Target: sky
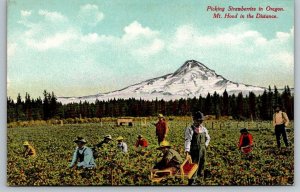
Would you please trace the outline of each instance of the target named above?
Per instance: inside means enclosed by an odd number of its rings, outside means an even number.
[[[224,77],[235,82],[267,87],[275,85],[280,88],[286,85],[294,88],[294,0],[197,0],[192,1],[180,0],[151,0],[145,1],[133,0],[8,0],[7,40],[7,95],[15,100],[19,92],[24,97],[26,91],[34,98],[42,96],[43,90],[52,91],[58,96],[81,96],[107,92],[123,88],[129,85],[176,71],[187,60],[197,60]],[[225,12],[207,11],[207,6],[229,7],[261,7],[265,9],[268,5],[273,8],[280,7],[285,10],[280,12],[264,11],[263,14],[276,14],[278,19],[213,19],[212,14],[217,13],[223,14]],[[237,12],[242,15],[249,12]]]

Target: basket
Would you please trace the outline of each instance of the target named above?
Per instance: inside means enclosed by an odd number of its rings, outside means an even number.
[[[170,176],[179,177],[183,180],[186,179],[191,179],[194,174],[197,170],[198,168],[198,164],[192,163],[192,161],[191,156],[188,156],[185,160],[180,166],[180,167],[179,171],[173,167],[160,170],[151,171],[151,175],[150,178],[152,182],[158,182],[158,183],[163,179]]]
[[[253,149],[253,146],[251,145],[246,145],[248,146],[241,147],[241,152],[245,154],[246,154],[250,153]]]
[[[174,176],[176,173],[177,172],[173,170],[175,169],[171,167],[172,168],[168,168],[161,170],[159,170],[151,171],[151,178],[150,178],[152,182],[156,182],[158,183],[163,179],[169,176]]]
[[[194,174],[197,170],[198,168],[198,164],[192,163],[192,161],[191,156],[188,155],[187,157],[180,167],[180,175],[182,179],[188,178],[186,179],[191,179]]]

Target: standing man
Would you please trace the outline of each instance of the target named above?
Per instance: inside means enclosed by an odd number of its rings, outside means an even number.
[[[281,108],[278,104],[275,108],[275,112],[273,116],[273,125],[275,128],[275,132],[277,143],[277,147],[280,148],[281,144],[280,145],[281,134],[282,136],[286,147],[288,147],[289,146],[287,136],[285,127],[289,124],[289,120],[287,114],[285,112],[281,111]]]
[[[204,170],[204,166],[206,158],[206,149],[208,146],[210,141],[210,137],[207,130],[202,124],[204,120],[204,115],[200,111],[196,111],[198,112],[193,113],[193,125],[190,125],[192,126],[186,128],[185,135],[185,148],[186,156],[191,155],[191,156],[193,163],[197,163],[199,167],[198,168],[198,169],[193,176],[189,181],[188,185],[195,185],[195,182],[194,184],[196,178],[202,176],[202,171]]]
[[[81,137],[77,137],[77,139],[73,141],[77,144],[77,146],[73,155],[72,161],[69,167],[72,168],[95,168],[96,166],[95,162],[94,161],[93,153],[91,149],[85,146],[86,142],[87,143],[85,139]]]
[[[168,129],[167,124],[165,120],[163,115],[161,114],[159,114],[158,117],[159,120],[158,121],[155,125],[156,129],[156,135],[158,139],[158,144],[159,146],[161,142],[164,141],[168,132]]]

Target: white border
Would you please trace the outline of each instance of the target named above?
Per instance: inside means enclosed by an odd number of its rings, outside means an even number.
[[[111,191],[115,190],[130,191],[141,191],[145,192],[150,191],[160,191],[164,190],[171,191],[207,191],[205,190],[212,191],[229,192],[240,191],[259,192],[268,191],[281,192],[284,190],[285,192],[300,191],[299,172],[300,174],[299,165],[299,147],[300,142],[299,139],[300,133],[298,124],[300,113],[299,91],[300,81],[300,69],[297,63],[299,64],[300,58],[300,41],[298,37],[300,29],[299,30],[300,22],[299,24],[300,12],[300,1],[295,0],[295,71],[295,134],[295,182],[294,186],[279,186],[267,187],[263,186],[243,187],[232,186],[220,187],[221,186],[215,187],[99,187],[29,187],[6,187],[6,159],[7,150],[6,145],[7,141],[6,120],[6,94],[7,96],[6,87],[6,32],[6,0],[0,0],[0,140],[2,145],[0,148],[0,191],[20,191],[24,192],[47,191],[51,192],[56,191],[85,191]]]

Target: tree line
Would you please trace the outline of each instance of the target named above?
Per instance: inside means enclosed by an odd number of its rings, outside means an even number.
[[[289,86],[285,86],[283,92],[280,93],[275,85],[273,90],[269,85],[269,89],[264,91],[262,95],[255,95],[252,91],[247,95],[243,95],[242,93],[230,95],[226,90],[221,94],[207,94],[206,98],[201,96],[192,98],[166,101],[157,99],[150,101],[132,98],[128,99],[113,99],[106,101],[97,100],[93,103],[86,102],[63,104],[57,101],[57,98],[54,93],[50,93],[45,90],[43,93],[43,98],[39,97],[34,99],[26,92],[24,100],[19,93],[16,102],[9,97],[7,99],[7,122],[38,120],[77,118],[93,118],[129,116],[137,117],[150,116],[154,116],[160,113],[169,116],[181,116],[190,115],[193,111],[198,110],[202,111],[206,115],[215,115],[217,119],[221,116],[231,116],[235,119],[244,120],[248,119],[259,120],[271,120],[274,110],[274,105],[281,105],[283,109],[292,120],[294,117],[294,97],[290,90]]]

